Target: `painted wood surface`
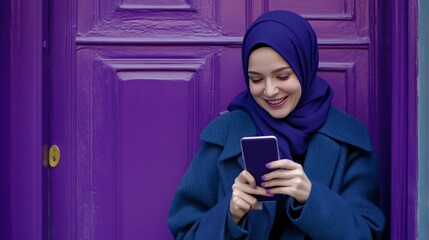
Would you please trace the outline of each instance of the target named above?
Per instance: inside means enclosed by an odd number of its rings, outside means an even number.
[[[167,187],[177,184],[199,144],[197,140],[199,130],[222,110],[243,85],[239,54],[240,41],[246,26],[263,11],[280,8],[296,10],[308,18],[316,29],[321,49],[321,74],[333,84],[336,92],[335,104],[358,117],[369,127],[380,156],[383,203],[389,218],[391,239],[416,239],[417,170],[416,89],[416,17],[417,1],[398,1],[380,0],[367,3],[360,1],[323,1],[330,6],[300,1],[289,2],[250,0],[240,3],[193,1],[116,0],[99,5],[98,1],[52,1],[30,0],[7,0],[0,2],[0,39],[2,80],[0,84],[0,151],[3,159],[0,164],[0,239],[47,239],[48,234],[54,239],[147,238],[157,231],[162,231],[160,237],[170,238],[165,225],[154,225],[164,216],[151,220],[154,207],[148,208],[147,203],[158,203],[157,198],[146,198],[150,193],[144,189],[152,171],[171,163],[175,165],[164,174],[165,179],[150,186],[149,190],[167,188],[159,196],[159,204],[165,207],[174,190]],[[169,134],[175,153],[174,160],[170,159],[171,152],[156,153],[157,162],[142,157],[140,150],[165,149],[163,140],[147,141],[148,126],[142,126],[141,122],[152,124],[162,122],[174,132]],[[157,109],[147,102],[162,93],[164,87],[167,93],[181,99],[167,110],[177,114],[178,123],[160,118],[168,115],[164,109]],[[50,142],[59,144],[63,155],[60,165],[47,173],[44,163],[48,131]],[[50,179],[50,206],[47,200],[48,175]],[[46,103],[50,104],[50,120],[46,119]],[[48,229],[47,215],[49,210],[51,221]],[[200,97],[199,89],[209,94]],[[45,61],[48,52],[51,56],[50,62]],[[51,79],[49,90],[45,79]],[[161,130],[155,126],[149,133]],[[50,39],[44,26],[49,26]],[[78,59],[89,65],[78,64]],[[178,129],[186,124],[186,130]],[[140,49],[148,54],[139,54]],[[372,32],[375,23],[377,31]],[[239,4],[235,8],[229,4]]]
[[[44,66],[46,59],[42,49],[44,36],[43,18],[44,6],[42,0],[23,1],[0,1],[0,71],[1,75],[0,86],[0,221],[0,239],[46,239],[48,234],[47,223],[48,216],[47,211],[47,169],[43,162],[44,147],[47,142],[47,135],[42,131],[47,122],[46,115],[47,111],[44,99],[46,86]]]

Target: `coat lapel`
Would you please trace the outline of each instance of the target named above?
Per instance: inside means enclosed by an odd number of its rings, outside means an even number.
[[[331,184],[333,174],[337,164],[339,153],[340,155],[340,148],[338,144],[328,137],[322,134],[317,133],[313,135],[308,148],[304,164],[304,170],[307,176],[311,182],[318,182],[327,186]],[[284,237],[291,240],[303,240],[306,235],[295,226],[290,223],[288,224]]]
[[[316,181],[330,187],[331,182],[337,163],[340,152],[340,146],[334,141],[328,137],[322,134],[316,133],[312,138],[309,145],[306,157],[304,164],[304,170],[307,175],[311,181]]]

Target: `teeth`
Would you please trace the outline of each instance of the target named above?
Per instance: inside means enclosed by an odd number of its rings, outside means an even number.
[[[275,105],[280,103],[284,101],[286,99],[284,98],[277,100],[268,101],[269,103],[270,104]]]

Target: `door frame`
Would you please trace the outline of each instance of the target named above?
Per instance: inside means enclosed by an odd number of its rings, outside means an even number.
[[[44,15],[47,11],[47,0],[7,0],[1,2],[1,13],[6,19],[0,26],[0,34],[4,36],[0,41],[1,59],[0,72],[5,74],[0,82],[1,93],[6,92],[1,98],[0,113],[2,120],[0,126],[0,152],[2,156],[0,167],[1,180],[0,187],[0,239],[48,239],[48,204],[47,200],[48,172],[46,162],[47,135],[45,130],[48,123],[46,98],[47,94],[46,62],[46,47],[45,36],[46,32]]]
[[[377,27],[376,40],[377,44],[376,57],[377,66],[382,66],[376,70],[377,78],[375,100],[377,105],[373,112],[377,117],[376,127],[382,131],[375,141],[379,151],[388,156],[380,156],[381,192],[381,201],[387,218],[385,239],[417,239],[417,201],[418,197],[417,186],[418,173],[417,124],[418,119],[417,110],[418,103],[417,88],[417,60],[418,7],[417,0],[408,1],[404,0],[393,1],[387,0],[379,0],[376,4],[376,12],[379,18],[374,18]]]
[[[5,133],[0,139],[0,153],[4,153],[6,157],[0,164],[0,175],[4,181],[0,184],[0,194],[10,197],[0,200],[0,238],[35,239],[48,239],[48,173],[45,160],[48,140],[48,96],[49,88],[46,68],[48,64],[46,55],[49,44],[46,37],[48,22],[47,17],[49,0],[10,0],[2,2],[2,13],[9,11],[9,20],[0,25],[0,33],[8,37],[0,40],[0,48],[9,54],[1,56],[2,62],[0,71],[6,74],[6,80],[0,81],[0,89],[8,89],[1,99],[0,114],[8,117],[1,121],[0,132]],[[377,79],[390,79],[375,83],[375,89],[370,90],[377,104],[371,113],[376,115],[376,127],[380,129],[379,139],[375,139],[376,147],[389,156],[380,156],[380,163],[382,183],[382,200],[387,216],[387,235],[394,239],[415,239],[417,234],[417,166],[417,23],[417,1],[397,0],[399,1],[377,0],[375,13],[382,17],[372,16],[374,21],[378,20],[375,35],[377,45],[375,49],[376,65],[384,67],[376,70]],[[63,23],[69,28],[64,30],[72,36],[72,16],[67,16],[70,21]],[[386,141],[386,136],[390,137],[390,142]]]

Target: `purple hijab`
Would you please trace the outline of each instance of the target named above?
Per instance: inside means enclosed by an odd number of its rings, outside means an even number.
[[[273,135],[278,138],[281,157],[291,159],[293,156],[300,155],[306,152],[309,140],[312,134],[320,128],[326,121],[333,96],[332,90],[326,81],[316,75],[319,61],[318,49],[316,36],[310,24],[302,17],[295,13],[287,11],[272,11],[264,14],[257,18],[249,28],[243,40],[242,55],[243,67],[247,88],[232,101],[227,108],[231,111],[238,108],[243,109],[248,112],[255,123],[259,135]],[[279,53],[290,65],[299,79],[302,90],[302,95],[295,109],[286,117],[282,119],[276,119],[270,116],[254,99],[249,90],[248,67],[249,54],[260,45],[269,46]]]

